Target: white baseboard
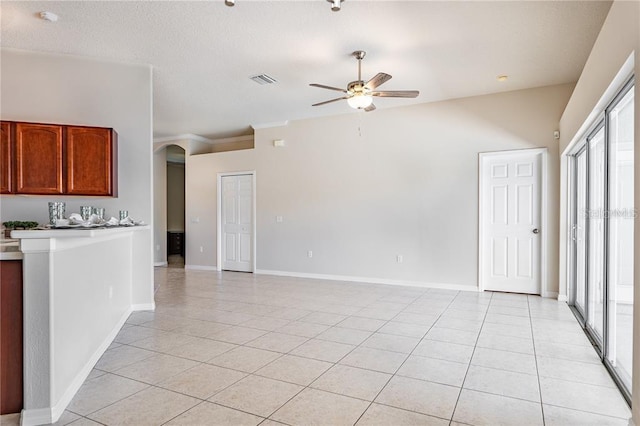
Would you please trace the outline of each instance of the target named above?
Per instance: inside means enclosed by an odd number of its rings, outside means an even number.
[[[557,299],[558,297],[558,292],[553,292],[543,291],[541,295],[541,297],[546,298],[550,298]]]
[[[162,262],[154,262],[154,267],[164,267],[168,266],[168,262],[164,261],[160,261]]]
[[[567,302],[568,300],[568,299],[567,295],[562,295],[558,294],[557,296],[557,300],[560,302]]]
[[[52,423],[52,410],[47,408],[40,409],[23,409],[21,413],[20,426],[31,426],[42,425]]]
[[[635,424],[633,420],[633,417],[631,417],[630,419],[629,417],[628,426],[635,426]]]
[[[214,271],[218,271],[220,270],[216,267],[218,266],[197,265],[185,265],[185,269],[192,270]]]
[[[153,303],[143,304],[135,304],[131,306],[131,311],[155,311],[155,306],[156,308],[155,302],[151,302]]]
[[[306,273],[299,272],[279,271],[257,269],[253,272],[257,274],[305,278],[327,280],[354,282],[389,285],[406,286],[425,288],[431,288],[451,290],[478,292],[478,285],[468,285],[441,283],[410,281],[386,279],[369,277],[364,277],[324,274]]]
[[[26,409],[22,411],[21,425],[27,426],[47,424],[57,422],[100,358],[111,344],[133,310],[131,308],[124,313],[115,326],[77,374],[71,382],[62,396],[57,403],[50,408],[30,410]]]

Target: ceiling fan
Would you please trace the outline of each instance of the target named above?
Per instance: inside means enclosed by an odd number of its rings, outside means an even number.
[[[365,83],[362,79],[361,74],[361,62],[367,52],[358,50],[351,54],[358,60],[358,80],[348,83],[346,90],[339,88],[315,83],[309,84],[312,86],[345,93],[345,96],[314,104],[311,106],[318,106],[342,100],[346,100],[351,107],[355,109],[362,109],[368,112],[377,109],[373,103],[373,97],[387,97],[410,98],[415,98],[419,95],[419,91],[414,90],[402,91],[375,91],[376,88],[392,78],[391,74],[379,73]]]

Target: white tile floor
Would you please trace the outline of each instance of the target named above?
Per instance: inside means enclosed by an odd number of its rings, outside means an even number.
[[[275,425],[281,423],[292,425],[626,425],[631,412],[566,305],[549,299],[514,294],[461,292],[393,286],[309,280],[237,273],[219,273],[157,268],[156,312],[134,312],[74,399],[58,424],[203,425]]]

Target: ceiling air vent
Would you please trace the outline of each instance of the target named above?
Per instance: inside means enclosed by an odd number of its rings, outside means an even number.
[[[270,76],[266,74],[259,74],[261,75],[256,75],[249,78],[260,85],[270,84],[273,84],[277,82],[277,80]]]

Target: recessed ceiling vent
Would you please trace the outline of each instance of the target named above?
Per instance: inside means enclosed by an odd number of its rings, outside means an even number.
[[[278,83],[277,82],[277,80],[270,76],[266,74],[259,74],[261,75],[257,75],[250,77],[250,79],[257,83],[261,85]]]

